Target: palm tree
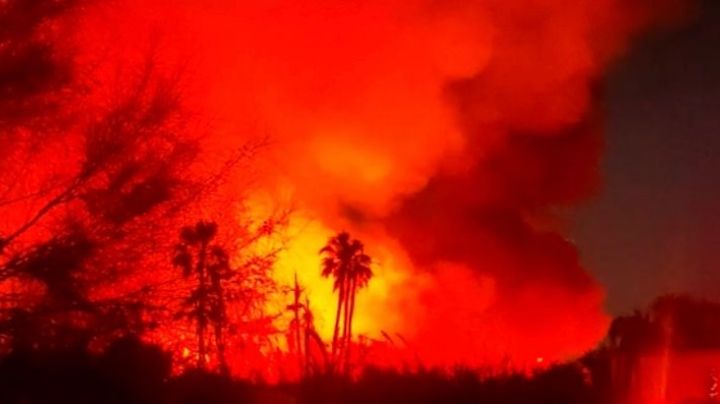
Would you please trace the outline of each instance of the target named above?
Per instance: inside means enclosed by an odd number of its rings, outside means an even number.
[[[372,272],[370,268],[371,260],[369,256],[365,254],[363,244],[357,240],[352,240],[348,232],[341,232],[329,239],[327,244],[319,251],[324,257],[322,263],[322,277],[334,277],[334,290],[338,291],[338,301],[333,336],[331,356],[334,363],[342,346],[346,348],[346,362],[349,354],[349,345],[351,341],[352,325],[352,318],[354,314],[355,296],[358,289],[366,286],[372,276]],[[340,320],[343,316],[343,333],[340,340],[339,336]]]
[[[205,336],[210,323],[213,327],[216,348],[221,371],[227,374],[227,364],[225,358],[225,348],[222,330],[226,320],[224,295],[221,281],[229,279],[232,275],[227,254],[220,246],[210,244],[217,233],[217,224],[210,222],[200,221],[193,226],[186,226],[181,230],[180,241],[176,246],[173,264],[182,269],[185,278],[195,275],[197,279],[196,288],[184,302],[189,311],[178,313],[182,317],[188,317],[195,321],[198,350],[198,367],[202,369],[206,365],[207,345]]]

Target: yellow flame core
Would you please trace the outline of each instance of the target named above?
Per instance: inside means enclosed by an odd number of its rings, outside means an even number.
[[[291,240],[284,250],[279,254],[274,273],[275,280],[281,285],[290,286],[294,285],[294,277],[296,273],[304,296],[308,296],[316,330],[322,338],[328,340],[332,338],[338,297],[333,287],[333,279],[321,277],[321,258],[319,251],[336,232],[317,221],[310,221],[296,218],[291,221],[289,231],[292,235]],[[396,328],[396,320],[387,309],[393,307],[390,297],[391,287],[403,281],[403,274],[393,268],[394,260],[387,254],[388,261],[379,259],[388,252],[380,250],[375,252],[373,267],[374,275],[366,289],[358,291],[356,309],[353,319],[353,334],[378,337],[384,326]],[[282,303],[275,302],[273,306],[282,307]]]
[[[267,302],[267,312],[282,314],[276,324],[280,330],[287,330],[293,314],[287,307],[293,302],[293,289],[296,275],[302,292],[301,303],[305,304],[307,297],[314,321],[314,326],[320,337],[327,341],[332,338],[338,299],[337,294],[333,287],[333,278],[322,278],[320,250],[338,230],[327,225],[320,220],[296,211],[291,214],[286,228],[265,242],[281,247],[276,259],[272,277],[281,290]],[[403,251],[395,241],[381,234],[357,232],[351,234],[365,243],[366,251],[372,258],[373,276],[367,287],[358,291],[353,322],[353,336],[363,335],[372,338],[381,338],[381,332],[401,332],[406,319],[401,318],[401,304],[411,293],[414,280],[409,276],[411,267]],[[254,217],[264,217],[270,210],[261,198],[251,198],[249,205],[250,214]],[[393,290],[403,290],[402,296],[392,294]]]

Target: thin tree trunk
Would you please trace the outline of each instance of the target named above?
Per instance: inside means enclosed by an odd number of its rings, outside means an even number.
[[[229,368],[226,360],[225,353],[225,344],[221,326],[220,324],[215,324],[215,334],[216,344],[218,351],[218,359],[221,373],[226,376],[229,374]]]
[[[338,370],[342,369],[344,363],[343,361],[347,351],[349,349],[348,342],[348,330],[349,314],[352,285],[352,279],[347,278],[346,283],[347,283],[346,287],[344,309],[343,320],[344,318],[343,324],[342,343],[341,345],[342,349],[339,353],[338,361],[340,365]]]
[[[205,368],[206,349],[204,336],[206,327],[206,305],[205,301],[206,287],[206,282],[205,265],[207,244],[203,242],[200,249],[197,267],[199,285],[198,286],[197,319],[198,354],[198,366],[201,370]]]
[[[338,298],[338,302],[333,336],[331,354],[331,373],[334,366],[335,356],[337,352],[337,344],[338,340],[339,326],[340,318],[343,306],[345,291],[345,286],[343,281],[340,286]]]
[[[349,366],[352,340],[352,324],[354,313],[357,283],[356,279],[352,279],[352,285],[350,295],[350,304],[348,324],[347,349],[345,359],[345,369],[348,373],[350,368]]]
[[[215,324],[214,323],[216,345],[218,352],[218,357],[221,373],[226,376],[229,374],[229,368],[226,360],[225,351],[225,344],[223,332],[223,328],[225,324],[225,310],[224,295],[218,274],[214,274],[215,280],[214,278],[215,287],[218,298],[218,305],[217,309],[218,311]]]
[[[296,353],[298,357],[299,364],[299,368],[301,377],[303,376],[304,368],[303,352],[303,348],[301,340],[301,332],[300,309],[300,293],[301,293],[297,278],[297,273],[295,273],[295,277],[294,300],[293,304],[294,318],[294,322],[295,326],[293,332],[294,343],[296,347]]]

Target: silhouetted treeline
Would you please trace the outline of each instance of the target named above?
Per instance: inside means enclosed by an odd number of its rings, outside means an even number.
[[[81,349],[71,349],[48,351],[16,351],[0,360],[0,395],[3,403],[212,403],[414,403],[531,403],[540,404],[587,403],[602,403],[602,393],[586,381],[585,376],[576,365],[568,365],[554,368],[530,378],[520,375],[483,379],[478,373],[467,370],[459,370],[449,375],[441,372],[401,373],[369,369],[356,381],[331,376],[314,378],[297,383],[272,386],[233,380],[215,373],[207,373],[195,370],[178,376],[171,376],[170,356],[156,347],[143,344],[131,337],[115,341],[103,354],[93,354]]]
[[[666,295],[658,298],[645,310],[637,310],[631,314],[618,317],[613,322],[608,332],[607,345],[614,349],[629,352],[645,352],[655,350],[661,345],[668,344],[674,350],[678,351],[687,350],[716,349],[720,348],[720,304],[708,300],[695,298],[685,295]]]
[[[85,403],[310,403],[508,403],[558,404],[569,403],[613,403],[618,389],[612,384],[611,365],[615,357],[647,352],[658,346],[662,328],[671,314],[678,339],[676,349],[697,349],[720,348],[720,341],[708,335],[715,335],[720,319],[720,304],[683,296],[666,296],[656,300],[647,310],[638,312],[629,323],[626,317],[619,317],[613,323],[606,341],[594,351],[577,360],[528,375],[520,374],[492,375],[469,369],[458,369],[454,371],[424,370],[408,372],[366,368],[355,381],[333,374],[319,374],[297,382],[286,382],[275,385],[237,380],[220,374],[195,369],[173,376],[170,354],[155,346],[145,344],[132,337],[123,337],[102,351],[92,353],[83,345],[36,349],[25,347],[0,358],[0,395],[3,403],[55,403],[62,402]]]

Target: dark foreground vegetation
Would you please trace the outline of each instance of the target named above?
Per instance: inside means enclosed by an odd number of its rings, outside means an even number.
[[[657,299],[648,309],[614,319],[606,338],[598,348],[579,359],[528,375],[492,373],[459,368],[448,372],[433,370],[395,371],[367,368],[354,380],[321,373],[298,382],[265,383],[258,380],[241,380],[225,375],[222,371],[189,367],[183,374],[174,373],[171,354],[157,346],[141,342],[137,337],[127,336],[116,340],[103,350],[92,350],[87,344],[30,346],[18,347],[0,358],[0,403],[154,403],[481,403],[584,404],[629,403],[628,398],[636,366],[642,358],[667,349],[677,353],[710,352],[720,348],[720,305],[683,296],[666,296]],[[716,402],[715,374],[708,374],[707,389],[698,392],[708,400],[682,401],[695,404]],[[672,338],[668,341],[666,331],[669,318],[674,325]]]
[[[449,375],[433,371],[402,373],[369,369],[357,381],[351,382],[343,378],[319,377],[297,383],[278,384],[273,386],[234,380],[215,373],[192,371],[172,377],[170,356],[156,347],[144,344],[133,338],[126,338],[116,342],[102,354],[95,355],[81,349],[46,352],[29,351],[12,353],[0,360],[0,395],[3,403],[267,403],[451,403],[473,402],[494,403],[604,403],[602,383],[588,383],[586,370],[579,363],[557,367],[530,378],[517,375],[483,379],[474,372],[458,370]]]

